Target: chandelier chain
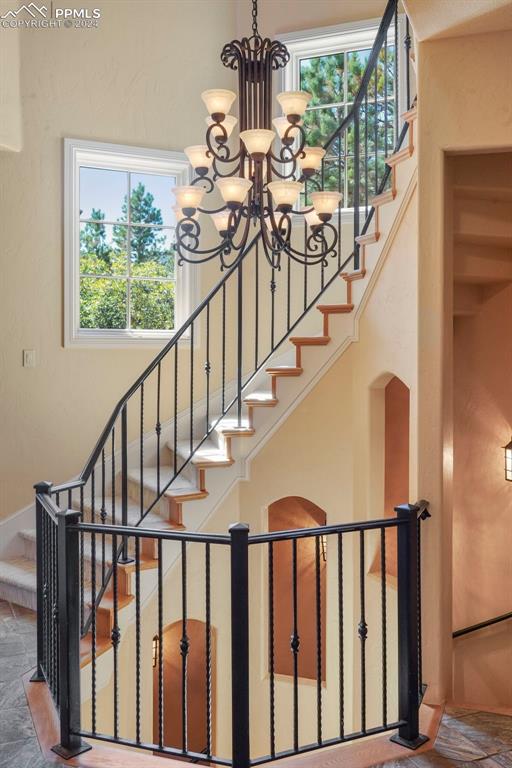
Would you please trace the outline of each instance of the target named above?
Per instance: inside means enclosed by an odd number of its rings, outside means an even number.
[[[258,13],[257,0],[252,0],[252,31],[254,36],[258,36],[258,26],[257,15]]]

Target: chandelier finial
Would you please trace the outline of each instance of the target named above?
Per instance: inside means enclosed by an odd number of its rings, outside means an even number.
[[[253,36],[255,37],[259,36],[257,16],[258,12],[257,4],[257,0],[252,0],[252,28]]]

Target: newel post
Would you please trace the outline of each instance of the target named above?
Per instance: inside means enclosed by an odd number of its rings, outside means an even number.
[[[52,484],[46,480],[33,485],[36,492],[35,501],[36,543],[36,579],[37,621],[37,664],[36,669],[31,678],[31,682],[43,682],[45,678],[42,667],[44,652],[44,629],[43,624],[44,602],[44,593],[43,550],[43,508],[38,496],[51,494]]]
[[[249,602],[248,547],[249,525],[242,523],[230,525],[229,531],[231,539],[230,551],[231,557],[231,636],[232,714],[232,768],[247,768],[250,764],[249,701]]]
[[[72,510],[57,512],[57,571],[58,593],[58,620],[59,644],[58,651],[60,743],[51,749],[66,760],[92,748],[78,736],[81,724],[80,715],[81,704],[80,691],[80,644],[79,533],[75,527],[80,518],[80,512]]]
[[[419,709],[420,705],[419,688],[419,666],[418,587],[418,528],[417,519],[420,508],[414,505],[402,505],[395,508],[398,519],[401,523],[398,528],[398,650],[399,719],[404,722],[397,734],[391,737],[391,741],[414,750],[426,742],[429,738],[419,733]]]

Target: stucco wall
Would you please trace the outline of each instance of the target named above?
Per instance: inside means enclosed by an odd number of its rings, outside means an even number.
[[[432,677],[430,693],[435,701],[450,695],[451,680],[452,572],[452,490],[453,436],[452,391],[452,304],[451,293],[452,277],[449,260],[445,260],[445,223],[451,212],[447,209],[444,188],[444,153],[451,150],[493,149],[510,146],[512,139],[512,82],[510,78],[512,59],[512,32],[504,32],[420,43],[418,54],[419,102],[420,116],[418,122],[419,148],[419,306],[418,437],[419,485],[422,495],[432,502],[433,518],[425,534],[425,558],[429,571],[429,589],[424,602],[424,627],[429,627],[424,657],[437,668]]]

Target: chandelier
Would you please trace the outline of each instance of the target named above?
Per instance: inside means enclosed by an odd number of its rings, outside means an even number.
[[[303,264],[326,263],[326,257],[335,255],[338,233],[330,221],[342,198],[340,192],[318,189],[310,194],[311,206],[299,210],[295,208],[306,180],[310,181],[320,169],[325,151],[321,146],[308,146],[302,119],[312,95],[304,91],[278,93],[277,99],[283,114],[272,119],[272,89],[273,73],[288,63],[291,56],[283,43],[260,37],[257,20],[257,0],[252,0],[252,35],[226,44],[222,50],[221,61],[228,68],[238,71],[238,120],[230,112],[237,94],[227,89],[211,89],[203,92],[202,97],[208,112],[205,144],[186,147],[185,151],[195,175],[190,185],[175,187],[176,243],[178,262],[200,263],[219,257],[222,269],[231,265],[242,255],[252,233],[260,236],[266,257],[273,267],[279,268],[282,253]],[[201,247],[201,214],[207,214],[213,223],[218,241],[212,248]],[[302,217],[307,226],[303,252],[292,243],[292,216]],[[202,207],[204,197],[217,189],[223,201],[223,207],[207,210]],[[236,150],[229,149],[228,141],[238,121],[240,131]]]

